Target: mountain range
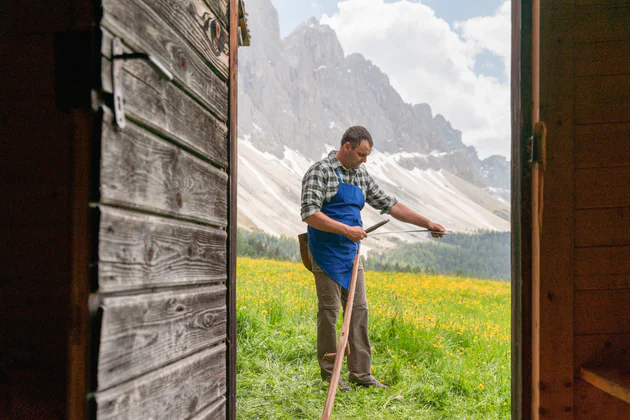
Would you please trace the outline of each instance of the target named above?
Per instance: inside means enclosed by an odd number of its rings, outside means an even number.
[[[388,76],[360,54],[345,54],[334,30],[311,17],[282,40],[280,36],[277,12],[269,0],[248,0],[248,23],[252,37],[252,46],[239,50],[239,224],[244,227],[258,229],[274,234],[295,235],[305,228],[299,217],[300,179],[310,165],[328,151],[337,148],[344,130],[351,125],[364,125],[374,138],[374,148],[366,167],[386,191],[414,209],[453,230],[470,231],[478,229],[509,230],[509,160],[497,154],[481,161],[475,149],[462,143],[462,133],[440,114],[434,115],[429,104],[407,104],[390,84]],[[383,218],[373,210],[364,210],[365,225]],[[376,247],[388,246],[400,239],[383,237],[381,241],[372,240]],[[403,239],[414,241],[420,238],[411,235]],[[405,227],[394,223],[392,229]]]

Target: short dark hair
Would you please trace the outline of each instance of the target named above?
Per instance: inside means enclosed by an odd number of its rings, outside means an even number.
[[[373,145],[373,141],[371,136],[369,132],[365,127],[359,126],[352,126],[346,130],[341,139],[341,147],[347,142],[351,143],[352,149],[354,149],[359,146],[363,140],[367,140],[371,148]]]

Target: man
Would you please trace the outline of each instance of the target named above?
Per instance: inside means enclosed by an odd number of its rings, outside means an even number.
[[[444,228],[415,212],[383,192],[361,164],[366,162],[374,144],[369,131],[362,126],[352,126],[344,133],[341,140],[341,148],[337,151],[331,151],[328,156],[312,165],[302,179],[301,212],[302,220],[308,224],[308,239],[318,299],[317,330],[317,352],[322,379],[329,381],[332,376],[334,361],[323,360],[324,354],[336,352],[337,340],[336,324],[341,306],[346,304],[353,260],[358,248],[358,242],[367,236],[362,226],[360,212],[366,202],[371,206],[401,221],[434,231],[444,232]],[[349,381],[362,386],[387,387],[371,376],[371,350],[368,335],[368,310],[363,269],[360,264],[358,274],[349,337],[350,354],[348,358]],[[339,389],[344,392],[352,389],[340,380]]]

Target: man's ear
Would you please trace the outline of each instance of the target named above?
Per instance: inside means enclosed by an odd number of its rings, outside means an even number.
[[[345,151],[350,151],[352,148],[352,146],[350,142],[346,142],[342,147]]]

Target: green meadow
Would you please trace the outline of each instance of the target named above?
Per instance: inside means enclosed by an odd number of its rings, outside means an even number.
[[[373,375],[392,387],[384,390],[367,389],[354,386],[352,392],[337,394],[332,418],[341,419],[509,419],[510,413],[510,283],[450,276],[368,271],[366,277],[370,315],[370,334],[373,351]],[[329,385],[321,381],[315,353],[317,304],[313,276],[297,263],[257,259],[240,258],[238,262],[238,334],[237,419],[320,419]]]

